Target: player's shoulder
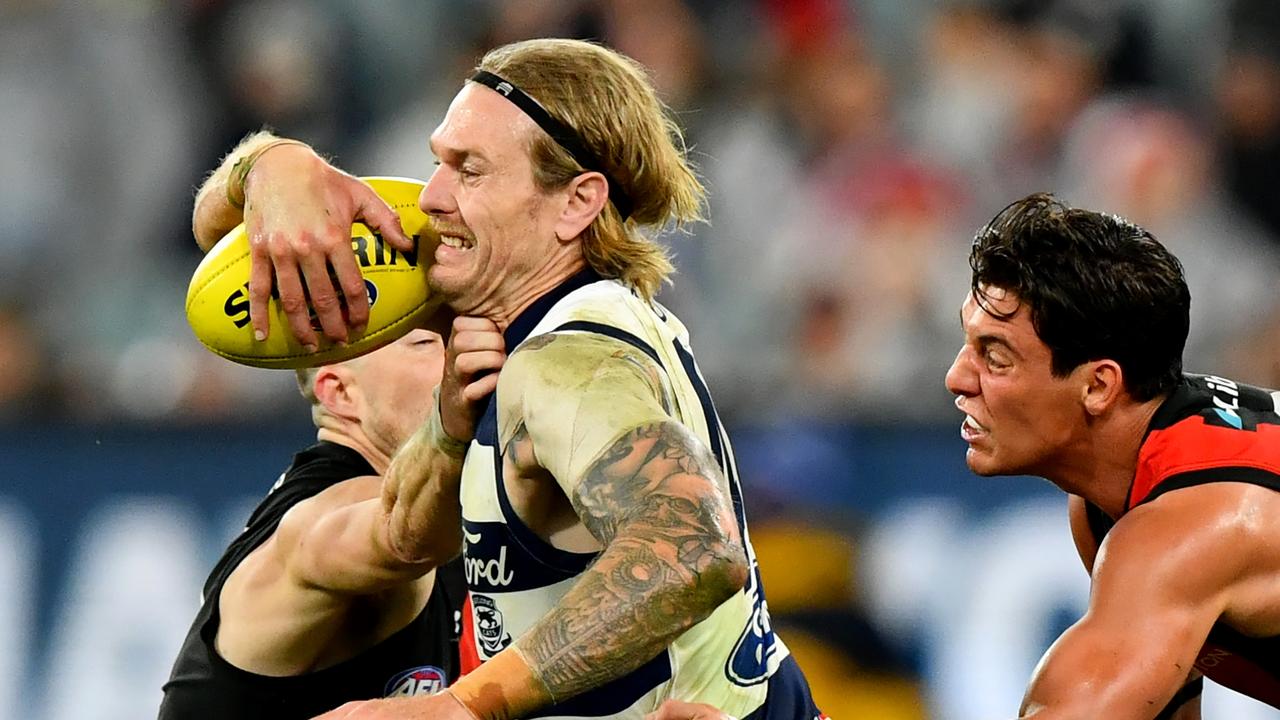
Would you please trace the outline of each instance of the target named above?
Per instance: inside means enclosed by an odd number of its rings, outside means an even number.
[[[250,519],[249,529],[268,533],[266,540],[277,543],[279,536],[300,532],[331,511],[380,495],[381,481],[367,459],[355,450],[337,442],[321,441],[296,454],[291,465]]]
[[[531,376],[542,382],[585,382],[602,369],[616,363],[628,363],[643,367],[656,363],[644,349],[622,337],[590,329],[569,327],[531,337],[514,349],[504,366],[499,383],[508,380],[528,380]]]
[[[555,304],[534,329],[532,334],[536,335],[567,327],[576,327],[594,329],[607,334],[641,340],[646,343],[661,342],[668,335],[687,335],[687,331],[677,318],[656,301],[642,297],[637,291],[618,280],[602,280],[574,290]]]
[[[323,513],[380,496],[382,480],[379,476],[369,474],[352,477],[338,481],[309,497],[299,501],[293,506],[293,510],[303,507],[314,513]]]
[[[286,555],[294,551],[307,534],[329,514],[355,504],[379,497],[381,490],[381,478],[373,475],[364,475],[339,481],[316,493],[295,502],[282,513],[278,525],[265,544],[273,553]]]
[[[543,408],[576,406],[588,395],[595,398],[625,394],[664,397],[666,384],[663,367],[643,349],[623,340],[598,332],[561,330],[531,337],[515,349],[505,363],[499,377],[497,393],[499,431],[502,438],[524,418],[531,407]]]
[[[1275,524],[1262,519],[1280,515],[1280,493],[1253,484],[1233,482],[1217,482],[1187,486],[1168,492],[1131,510],[1121,517],[1107,535],[1104,545],[1109,555],[1121,554],[1138,558],[1145,564],[1158,557],[1183,558],[1199,564],[1212,557],[1226,568],[1234,560],[1248,557],[1252,548],[1275,545]]]
[[[1235,589],[1243,588],[1264,569],[1270,574],[1278,561],[1275,524],[1267,519],[1280,513],[1280,494],[1262,495],[1255,486],[1222,483],[1181,489],[1128,512],[1119,519],[1100,546],[1095,565],[1090,569],[1094,590],[1090,606],[1128,607],[1133,613],[1161,607],[1208,607],[1230,602]]]

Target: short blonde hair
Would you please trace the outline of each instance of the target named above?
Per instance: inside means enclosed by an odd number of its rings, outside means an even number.
[[[604,277],[622,279],[650,300],[674,270],[666,248],[641,232],[642,227],[657,230],[703,219],[705,190],[688,161],[683,135],[656,93],[643,65],[611,49],[583,41],[564,39],[535,39],[508,44],[488,52],[477,66],[515,85],[541,104],[551,115],[575,130],[602,165],[601,170],[619,184],[632,201],[632,215],[625,221],[611,202],[581,235],[586,263]],[[572,156],[545,133],[537,133],[530,149],[535,182],[545,191],[560,188],[585,171]]]
[[[315,382],[319,368],[303,368],[295,371],[297,384],[300,394],[311,404],[311,413],[313,424],[319,425],[324,409],[315,392]]]

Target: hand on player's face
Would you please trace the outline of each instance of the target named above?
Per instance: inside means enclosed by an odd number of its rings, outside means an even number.
[[[413,251],[413,241],[404,234],[397,214],[367,184],[331,166],[308,148],[298,145],[280,145],[263,154],[253,168],[246,185],[244,217],[251,247],[250,319],[260,340],[269,334],[268,301],[274,284],[294,337],[303,345],[315,349],[319,343],[309,315],[313,308],[325,335],[333,341],[347,341],[349,328],[359,333],[369,321],[368,295],[351,244],[351,224],[359,219],[381,234],[395,249]]]
[[[505,341],[497,325],[487,318],[459,316],[454,321],[446,351],[444,371],[440,386],[440,408],[442,427],[455,440],[469,441],[473,436],[485,398],[496,389],[499,370],[506,360]]]

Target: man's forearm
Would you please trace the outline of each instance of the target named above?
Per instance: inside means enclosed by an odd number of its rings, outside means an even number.
[[[386,539],[389,550],[397,557],[406,562],[447,561],[456,555],[461,546],[461,517],[459,489],[466,445],[447,436],[440,425],[437,411],[433,411],[425,425],[410,438],[394,457],[383,483],[383,499]]]
[[[197,192],[192,217],[192,230],[199,247],[206,252],[229,231],[243,221],[243,208],[233,204],[228,196],[228,183],[232,176],[232,171],[240,161],[265,147],[282,139],[267,131],[261,131],[248,136],[226,155],[219,167],[206,179]]]
[[[1137,717],[1144,713],[1156,720],[1201,720],[1201,698],[1204,680],[1197,670],[1193,678],[1183,685],[1159,714],[1151,715],[1155,706],[1152,701],[1139,698],[1119,698],[1118,706],[1104,706],[1102,700],[1096,698],[1097,693],[1082,692],[1071,701],[1048,706],[1028,698],[1023,701],[1018,720],[1090,720],[1101,717]],[[1096,684],[1105,684],[1107,680],[1099,679]]]
[[[680,546],[667,539],[619,536],[558,605],[518,642],[518,647],[554,699],[563,700],[627,674],[659,654],[681,634],[705,618],[741,586],[733,581],[726,556],[733,551],[728,547],[717,547],[701,538],[689,535]],[[688,561],[686,569],[677,566]]]
[[[555,700],[562,700],[624,675],[651,659],[741,588],[747,577],[746,557],[713,459],[676,423],[659,423],[635,429],[618,440],[591,468],[573,496],[582,521],[607,548],[551,612],[516,643],[520,651]]]

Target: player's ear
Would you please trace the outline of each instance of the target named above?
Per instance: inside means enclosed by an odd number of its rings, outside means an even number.
[[[322,366],[317,372],[314,382],[314,389],[317,400],[329,414],[349,420],[358,419],[358,399],[354,381],[354,377],[348,368],[338,365]]]
[[[563,242],[571,240],[583,232],[603,210],[608,200],[608,183],[600,172],[586,172],[572,179],[568,186],[566,201],[555,228],[557,238]]]
[[[1085,363],[1081,370],[1083,371],[1082,402],[1087,413],[1093,416],[1099,416],[1120,400],[1125,392],[1122,368],[1114,360],[1104,359]]]

